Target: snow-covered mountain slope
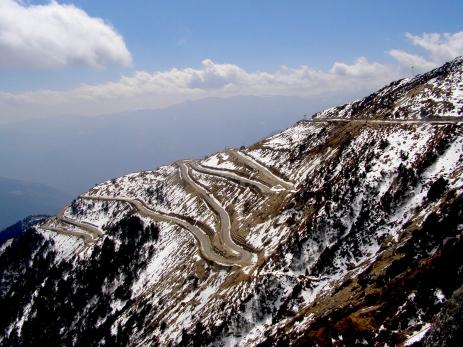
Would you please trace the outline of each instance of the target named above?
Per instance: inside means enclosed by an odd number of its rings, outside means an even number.
[[[363,99],[349,104],[331,108],[316,114],[315,118],[348,118],[371,119],[377,118],[384,119],[425,119],[441,117],[463,117],[463,72],[461,67],[463,63],[463,57],[459,57],[437,69],[415,77],[396,81]]]
[[[394,345],[445,341],[450,346],[461,333],[461,322],[449,318],[462,303],[463,245],[463,126],[461,122],[462,58],[409,81],[398,81],[361,101],[319,113],[314,121],[304,121],[248,148],[230,149],[196,161],[181,161],[159,169],[132,174],[102,183],[75,199],[71,205],[3,250],[0,256],[0,305],[7,308],[0,319],[2,345],[76,345],[138,346],[155,345],[265,346],[282,345]],[[423,100],[438,89],[445,91],[436,107],[425,118],[422,111]]]

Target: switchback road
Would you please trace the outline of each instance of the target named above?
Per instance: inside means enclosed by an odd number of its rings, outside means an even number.
[[[263,175],[271,182],[277,186],[281,187],[285,190],[294,190],[295,187],[293,183],[283,179],[272,172],[266,167],[248,155],[240,151],[233,149],[228,149],[227,152],[238,160],[243,162]]]
[[[260,182],[250,179],[241,176],[228,170],[213,168],[199,164],[195,162],[190,162],[191,167],[196,171],[206,174],[212,175],[220,177],[224,177],[234,181],[238,181],[245,184],[252,185],[256,187],[263,193],[267,194],[274,193],[270,187]]]
[[[81,195],[80,198],[101,201],[116,201],[125,202],[131,204],[141,215],[158,221],[174,223],[181,226],[189,231],[194,237],[198,243],[200,252],[203,257],[208,260],[223,266],[232,266],[236,265],[241,266],[251,265],[246,257],[246,259],[239,258],[235,259],[228,258],[221,255],[214,251],[211,241],[205,232],[198,227],[182,219],[163,213],[155,211],[148,207],[145,202],[138,199],[133,199],[125,197],[92,196],[86,195]]]

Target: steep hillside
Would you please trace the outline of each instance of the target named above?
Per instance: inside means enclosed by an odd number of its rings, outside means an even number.
[[[57,215],[13,243],[0,253],[0,306],[6,308],[0,319],[1,343],[8,345],[131,346],[162,345],[258,346],[289,345],[396,345],[418,343],[455,345],[461,335],[463,268],[463,239],[463,126],[462,122],[463,60],[459,58],[439,69],[412,79],[399,81],[362,100],[317,114],[314,120],[305,120],[248,148],[232,149],[198,160],[182,160],[154,171],[139,172],[101,183],[77,198]],[[439,104],[429,116],[426,99],[437,99],[427,91],[440,89]],[[390,111],[407,105],[402,114]]]
[[[314,117],[325,118],[373,119],[422,119],[445,118],[461,117],[463,112],[463,79],[461,66],[463,62],[463,56],[445,64],[439,68],[411,79],[405,79],[393,82],[389,85],[361,100],[333,108],[317,113]]]

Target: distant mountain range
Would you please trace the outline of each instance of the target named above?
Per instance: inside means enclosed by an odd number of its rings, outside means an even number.
[[[25,231],[29,228],[37,224],[42,222],[50,216],[44,215],[34,215],[25,218],[15,223],[0,231],[0,248],[4,242],[10,239],[14,239],[18,237]]]
[[[30,181],[37,181],[76,194],[86,190],[98,182],[132,172],[157,168],[180,158],[197,158],[229,146],[248,145],[276,131],[284,129],[302,117],[306,113],[312,113],[322,109],[323,99],[316,102],[294,97],[274,96],[262,97],[242,96],[227,98],[210,98],[197,101],[187,102],[164,109],[139,111],[92,117],[83,117],[71,116],[31,120],[1,125],[0,130],[0,175]]]
[[[30,215],[45,214],[54,214],[62,207],[64,203],[68,202],[72,199],[69,194],[47,185],[0,177],[0,230],[9,226]]]

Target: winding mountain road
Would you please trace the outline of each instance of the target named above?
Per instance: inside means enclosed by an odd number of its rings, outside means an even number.
[[[95,242],[95,240],[92,236],[87,233],[84,232],[74,231],[62,228],[54,227],[46,225],[44,225],[40,227],[42,229],[51,231],[56,233],[79,238],[83,240],[85,246],[88,246]]]
[[[272,172],[266,167],[248,155],[247,155],[240,151],[233,149],[227,149],[226,151],[231,155],[238,160],[242,161],[250,167],[256,170],[266,177],[269,181],[273,183],[277,186],[280,186],[283,190],[287,190],[291,191],[295,189],[295,185],[288,181],[283,179]],[[272,189],[275,190],[275,188]]]
[[[251,263],[249,258],[239,258],[233,259],[225,257],[215,252],[210,239],[205,232],[195,225],[193,225],[179,218],[155,211],[148,207],[145,202],[138,199],[133,199],[125,197],[92,196],[87,195],[81,195],[80,198],[101,201],[117,201],[129,203],[137,210],[140,215],[159,221],[174,223],[181,226],[189,231],[193,235],[197,242],[199,247],[198,247],[203,258],[223,266],[247,266]]]
[[[231,233],[231,222],[229,214],[216,198],[200,184],[190,176],[190,168],[185,160],[176,163],[179,166],[181,178],[191,186],[193,190],[199,193],[219,217],[220,223],[220,230],[219,234],[224,245],[231,254],[238,256],[241,261],[248,264],[252,263],[253,254],[241,247],[232,240]]]
[[[225,208],[216,197],[192,176],[192,171],[228,179],[246,185],[251,185],[259,189],[262,194],[270,194],[281,191],[294,191],[295,185],[291,182],[280,177],[271,171],[257,160],[245,153],[235,149],[229,149],[225,151],[234,158],[260,173],[272,187],[259,181],[239,175],[233,171],[205,166],[193,161],[180,161],[176,163],[179,169],[180,178],[190,186],[192,190],[202,197],[212,211],[218,216],[220,228],[215,234],[225,253],[221,255],[214,247],[213,243],[216,239],[194,223],[181,216],[177,216],[153,210],[143,200],[124,197],[82,195],[78,198],[100,201],[116,201],[128,203],[136,209],[140,215],[154,220],[176,224],[189,231],[196,240],[200,254],[205,259],[222,266],[230,267],[237,266],[242,267],[252,265],[254,261],[255,251],[251,252],[236,243],[232,238],[231,225],[231,219]],[[90,223],[78,221],[65,216],[65,210],[70,206],[65,206],[55,217],[56,221],[79,228],[79,231],[51,225],[51,219],[39,228],[65,235],[79,238],[83,240],[83,250],[96,242],[104,234],[98,227]],[[398,120],[326,118],[317,118],[304,121],[310,123],[336,123],[389,124],[463,124],[463,116],[458,118],[441,120],[435,119],[420,119]]]
[[[224,177],[234,181],[237,181],[248,185],[252,185],[258,188],[262,193],[267,194],[274,193],[270,187],[260,182],[250,179],[241,176],[237,174],[227,170],[214,168],[202,165],[195,162],[190,162],[191,167],[196,171],[206,174],[220,177]]]
[[[69,218],[64,215],[65,210],[70,206],[66,205],[54,218],[62,223],[72,225],[82,230],[82,231],[71,230],[59,227],[54,226],[50,226],[51,221],[50,220],[40,227],[43,229],[68,236],[76,237],[82,239],[84,243],[84,249],[94,243],[95,243],[98,238],[103,235],[102,231],[92,224],[84,222],[80,222]]]
[[[70,206],[65,206],[56,216],[57,219],[63,222],[68,224],[73,225],[93,235],[93,238],[96,239],[103,235],[103,232],[96,226],[90,223],[84,222],[80,222],[69,218],[64,215],[65,210]]]
[[[277,187],[271,187],[258,181],[241,176],[233,172],[204,166],[191,161],[180,161],[176,163],[179,169],[180,179],[186,183],[206,202],[209,207],[218,217],[220,227],[216,234],[217,240],[200,227],[181,217],[153,210],[143,201],[139,199],[119,196],[120,197],[88,195],[80,195],[78,198],[99,201],[115,201],[128,203],[137,210],[140,215],[154,220],[176,224],[188,230],[196,240],[200,254],[205,259],[222,266],[230,267],[234,266],[243,267],[254,264],[255,253],[250,251],[252,247],[241,246],[234,241],[232,237],[230,216],[217,198],[192,176],[192,171],[227,178],[236,182],[257,187],[262,193],[269,194],[284,190],[291,190],[295,188],[293,184],[277,176],[264,166],[252,158],[238,151],[232,151],[234,156],[262,174],[270,182]],[[63,234],[81,238],[84,242],[84,248],[94,243],[103,233],[98,227],[90,223],[78,221],[65,216],[64,212],[70,206],[66,206],[54,217],[60,222],[75,226],[83,231],[74,231],[46,224],[41,228]],[[225,254],[219,253],[214,247],[214,240],[218,241]]]

